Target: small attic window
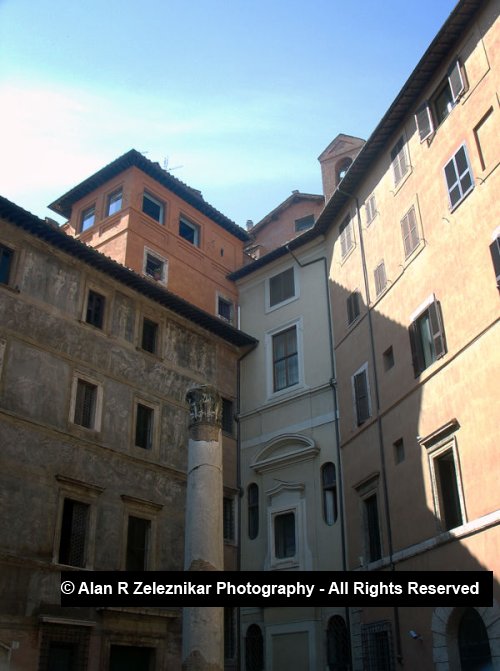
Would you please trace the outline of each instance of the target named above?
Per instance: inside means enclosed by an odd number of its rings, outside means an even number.
[[[352,163],[352,159],[348,157],[345,158],[338,164],[336,174],[336,183],[337,185],[342,181],[346,174],[349,168]]]

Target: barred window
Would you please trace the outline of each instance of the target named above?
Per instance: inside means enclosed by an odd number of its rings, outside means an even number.
[[[77,383],[74,419],[74,423],[87,428],[95,428],[96,407],[97,399],[97,387],[96,385],[78,378]]]
[[[90,508],[89,505],[69,498],[64,499],[62,518],[58,560],[60,564],[63,564],[78,567],[84,567],[86,563],[86,548],[89,512]]]

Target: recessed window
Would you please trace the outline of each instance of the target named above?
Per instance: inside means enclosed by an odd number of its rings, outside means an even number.
[[[364,664],[363,668],[372,671],[384,670],[389,671],[395,671],[396,665],[391,634],[391,623],[387,621],[379,621],[368,624],[362,626],[362,647]]]
[[[462,145],[452,158],[445,166],[444,171],[449,197],[450,208],[452,209],[462,201],[474,187],[474,183],[467,153],[466,146]]]
[[[366,225],[369,226],[375,217],[377,212],[376,207],[375,195],[373,193],[367,200],[365,204],[366,221]]]
[[[236,653],[236,623],[237,625],[236,609],[232,607],[224,607],[224,658],[229,664],[229,660],[234,660]]]
[[[439,303],[434,298],[425,310],[424,310],[414,319],[409,328],[409,333],[413,364],[415,376],[419,376],[418,375],[446,353],[445,336],[440,307]]]
[[[151,526],[151,521],[148,519],[144,519],[133,516],[128,516],[127,534],[126,557],[126,571],[143,571],[147,569],[149,549],[149,542]]]
[[[98,386],[82,379],[77,379],[76,386],[76,391],[73,422],[77,425],[92,429],[96,428],[96,415],[98,390]]]
[[[404,248],[405,258],[408,258],[419,245],[419,236],[416,216],[414,207],[412,207],[405,215],[401,221],[401,229]]]
[[[157,353],[158,341],[158,334],[159,328],[158,324],[144,317],[142,325],[142,332],[141,345],[142,349],[153,354]]]
[[[264,667],[264,644],[262,632],[260,628],[257,624],[252,624],[247,628],[245,639],[245,667],[246,671],[263,671]]]
[[[88,504],[65,497],[63,505],[58,560],[60,564],[78,567],[85,567],[86,561],[88,523],[90,506]]]
[[[97,328],[102,329],[104,322],[105,297],[94,290],[89,290],[87,299],[86,322]]]
[[[272,337],[273,361],[273,390],[276,392],[299,383],[298,353],[297,338],[297,328],[295,325],[290,328],[277,334]]]
[[[404,461],[405,457],[404,441],[401,437],[393,443],[394,460],[397,465]]]
[[[221,296],[217,296],[217,304],[218,316],[231,324],[233,321],[233,317],[234,307],[233,302]]]
[[[463,524],[464,520],[460,498],[458,471],[454,449],[450,446],[449,448],[436,454],[432,459],[436,490],[435,495],[438,515],[441,522],[442,530],[448,530],[454,528]]]
[[[294,557],[296,553],[295,516],[294,512],[287,512],[285,513],[276,515],[274,518],[274,533],[275,555],[277,559],[282,559]]]
[[[356,424],[359,426],[365,422],[371,415],[371,409],[369,389],[368,378],[368,369],[366,364],[352,376],[352,384],[354,399],[356,420]]]
[[[233,435],[234,413],[233,407],[233,403],[230,399],[222,398],[222,431],[227,434],[231,436]]]
[[[493,236],[493,240],[489,247],[493,264],[493,266],[496,278],[497,287],[500,288],[500,226],[495,232]]]
[[[294,268],[292,267],[274,276],[269,279],[269,306],[273,307],[290,299],[295,297],[295,279]]]
[[[391,345],[388,349],[383,352],[383,360],[384,370],[387,371],[391,369],[395,364],[394,353],[393,348]]]
[[[200,246],[200,228],[199,226],[184,218],[180,218],[179,223],[179,235],[186,240],[195,246]]]
[[[123,645],[117,645],[113,644],[110,646],[109,661],[109,666],[105,667],[110,671],[121,671],[128,669],[136,671],[140,670],[148,671],[155,668],[155,663],[156,657],[155,652],[155,648],[141,646]]]
[[[363,500],[363,511],[365,535],[365,545],[368,562],[378,561],[382,556],[378,510],[377,494],[374,493]]]
[[[114,192],[108,196],[106,206],[106,216],[110,216],[117,212],[121,210],[122,206],[122,191],[121,189]]]
[[[148,193],[144,191],[143,198],[142,207],[142,211],[150,217],[158,222],[158,223],[163,224],[164,220],[164,204]]]
[[[95,205],[92,206],[83,210],[81,215],[80,226],[80,232],[87,230],[95,224],[96,216]]]
[[[374,271],[374,277],[376,293],[377,297],[381,295],[385,289],[387,285],[387,281],[384,261],[382,260],[379,264]]]
[[[360,293],[357,291],[353,291],[348,297],[346,303],[347,303],[347,307],[348,325],[352,324],[360,315]]]
[[[354,241],[352,229],[352,222],[349,215],[348,215],[341,224],[339,228],[339,234],[341,249],[341,254],[342,258],[345,258],[354,245]]]
[[[314,226],[314,215],[309,215],[295,220],[295,232],[301,232],[309,229]]]
[[[409,169],[409,162],[407,154],[406,144],[403,137],[401,137],[391,151],[391,162],[395,186],[398,185]]]
[[[14,254],[12,249],[0,244],[0,284],[8,285],[9,283],[12,264]]]
[[[136,409],[135,446],[145,449],[151,449],[153,442],[154,411],[151,407],[138,403]]]
[[[430,101],[427,101],[416,111],[415,118],[421,142],[428,138],[434,131],[437,126],[448,116],[462,94],[465,90],[465,81],[460,64],[457,60],[450,70],[446,78],[441,84],[431,98]]]
[[[235,525],[234,502],[233,498],[225,497],[223,499],[223,526],[224,542],[234,542],[235,538]]]
[[[259,529],[259,489],[256,483],[249,484],[247,489],[248,511],[248,537],[253,540],[257,537]]]
[[[330,526],[334,524],[337,518],[338,513],[337,502],[337,485],[335,464],[328,462],[321,467],[321,473],[323,496],[323,514],[325,523]]]
[[[165,260],[145,249],[144,266],[144,274],[153,279],[165,283],[166,281],[166,277],[167,265]]]

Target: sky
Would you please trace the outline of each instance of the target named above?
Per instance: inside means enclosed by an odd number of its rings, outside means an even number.
[[[337,0],[246,0],[144,0],[126,3],[121,0],[36,0],[0,0],[0,194],[44,219],[46,215],[62,222],[46,205],[132,147],[168,169],[180,180],[201,191],[208,202],[240,225],[251,219],[256,223],[289,196],[294,189],[308,193],[322,193],[319,155],[339,132],[368,138],[453,8],[456,0],[360,0],[356,3]]]

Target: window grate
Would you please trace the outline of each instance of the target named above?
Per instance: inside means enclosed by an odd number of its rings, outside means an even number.
[[[391,624],[387,621],[381,621],[362,626],[362,632],[363,666],[364,671],[394,671],[395,665],[392,637]]]

